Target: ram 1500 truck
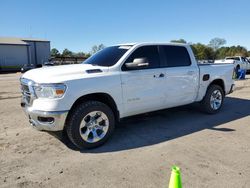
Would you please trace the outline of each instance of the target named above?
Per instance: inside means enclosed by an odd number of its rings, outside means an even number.
[[[215,60],[215,63],[226,63],[233,64],[236,72],[238,72],[239,69],[244,69],[242,70],[250,71],[250,62],[247,58],[240,56],[234,56],[232,57],[226,57],[225,59],[221,60]]]
[[[211,114],[217,113],[222,107],[225,95],[233,91],[234,83],[232,79],[233,69],[233,65],[229,64],[206,64],[198,65],[190,46],[189,45],[156,43],[139,43],[135,44],[125,44],[108,47],[96,53],[81,64],[46,67],[31,70],[25,73],[20,79],[23,97],[21,104],[28,116],[30,124],[39,130],[56,131],[65,130],[70,140],[79,148],[91,148],[99,146],[105,142],[111,135],[117,122],[122,118],[138,114],[199,102],[204,111]]]

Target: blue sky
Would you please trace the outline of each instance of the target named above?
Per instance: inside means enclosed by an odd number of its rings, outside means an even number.
[[[172,39],[184,38],[187,42],[201,42],[208,45],[210,39],[216,37],[226,38],[228,45],[242,45],[246,47],[250,50],[250,0],[211,0],[207,1],[197,0],[105,0],[92,0],[78,1],[70,0],[66,1],[62,0],[0,0],[0,36],[31,37],[47,39],[51,41],[51,47],[55,47],[61,51],[66,48],[76,52],[81,51],[88,52],[93,45],[102,43],[106,46],[119,43],[134,42],[168,42]]]

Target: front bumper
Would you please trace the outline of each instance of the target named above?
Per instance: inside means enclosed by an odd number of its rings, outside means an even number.
[[[46,111],[42,111],[34,110],[30,107],[26,105],[23,103],[21,103],[21,105],[24,111],[28,117],[29,119],[30,124],[34,127],[39,130],[54,131],[60,131],[64,129],[65,122],[68,112],[69,111],[52,111],[50,112]]]

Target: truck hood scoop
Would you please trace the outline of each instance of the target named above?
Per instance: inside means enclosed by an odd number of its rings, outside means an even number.
[[[93,73],[99,73],[103,71],[100,69],[90,69],[85,71],[90,74]]]

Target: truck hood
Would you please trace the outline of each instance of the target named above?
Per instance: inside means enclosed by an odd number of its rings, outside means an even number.
[[[35,69],[28,71],[24,74],[23,74],[22,78],[24,78],[32,80],[37,83],[58,83],[70,80],[76,79],[80,79],[86,77],[91,77],[95,76],[108,72],[108,68],[106,67],[95,66],[88,64],[76,64],[72,65],[64,65],[58,66],[44,67]]]

